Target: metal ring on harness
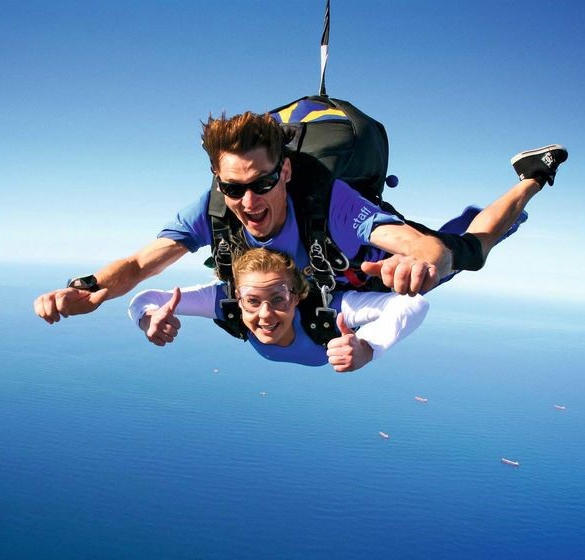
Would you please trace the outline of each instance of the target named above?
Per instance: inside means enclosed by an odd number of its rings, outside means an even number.
[[[313,270],[313,277],[318,288],[321,289],[326,286],[330,292],[336,287],[335,275],[330,263],[325,256],[322,246],[316,238],[311,245],[309,251],[309,258],[311,267]]]
[[[318,240],[315,239],[311,245],[309,251],[309,258],[312,266],[316,271],[323,272],[333,272],[332,268],[329,262],[326,258],[322,247]]]

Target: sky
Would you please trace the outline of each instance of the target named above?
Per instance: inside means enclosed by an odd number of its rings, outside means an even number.
[[[225,111],[230,115],[249,109],[261,112],[317,91],[319,83],[319,47],[325,1],[299,0],[287,4],[268,0],[220,2],[170,1],[33,2],[4,2],[0,28],[0,125],[1,261],[37,264],[70,263],[72,276],[88,272],[114,259],[128,255],[152,240],[174,213],[201,195],[210,184],[209,163],[200,145],[200,121]],[[327,90],[331,96],[349,100],[385,124],[391,144],[389,171],[401,178],[399,187],[384,194],[406,216],[436,228],[470,204],[485,205],[515,183],[516,178],[508,160],[517,152],[552,143],[563,143],[569,150],[569,161],[561,168],[554,187],[542,191],[528,207],[530,217],[519,233],[493,252],[486,268],[459,281],[457,289],[535,297],[585,300],[583,252],[585,233],[582,216],[585,137],[585,12],[577,1],[488,2],[365,1],[332,0]],[[186,258],[175,267],[199,265],[208,253]]]

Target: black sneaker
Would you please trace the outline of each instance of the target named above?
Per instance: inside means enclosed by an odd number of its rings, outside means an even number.
[[[512,164],[520,179],[536,179],[542,187],[546,183],[552,186],[554,182],[556,172],[559,165],[567,159],[568,155],[566,148],[558,144],[555,144],[536,149],[520,152],[511,159]]]

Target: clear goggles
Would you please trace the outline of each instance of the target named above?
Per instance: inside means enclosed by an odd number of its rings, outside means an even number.
[[[240,286],[237,290],[238,299],[241,303],[242,308],[249,313],[257,313],[265,302],[275,311],[287,311],[290,307],[292,300],[293,291],[285,284],[279,284],[263,288],[248,286]]]

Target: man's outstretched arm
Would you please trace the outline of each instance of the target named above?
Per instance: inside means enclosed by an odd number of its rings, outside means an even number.
[[[408,224],[384,224],[378,226],[371,232],[370,241],[373,245],[386,251],[394,256],[374,263],[362,263],[362,270],[368,274],[379,276],[386,286],[401,294],[408,294],[413,295],[420,292],[427,292],[438,284],[441,278],[452,272],[453,260],[451,251],[437,238],[420,232]]]
[[[36,314],[50,324],[59,321],[61,317],[67,317],[71,315],[90,313],[99,307],[103,301],[115,298],[125,294],[146,278],[156,275],[183,256],[188,250],[183,244],[166,238],[159,238],[154,241],[130,257],[117,260],[105,266],[94,274],[100,289],[96,292],[91,292],[75,288],[65,288],[56,290],[41,295],[34,301],[34,310]]]

